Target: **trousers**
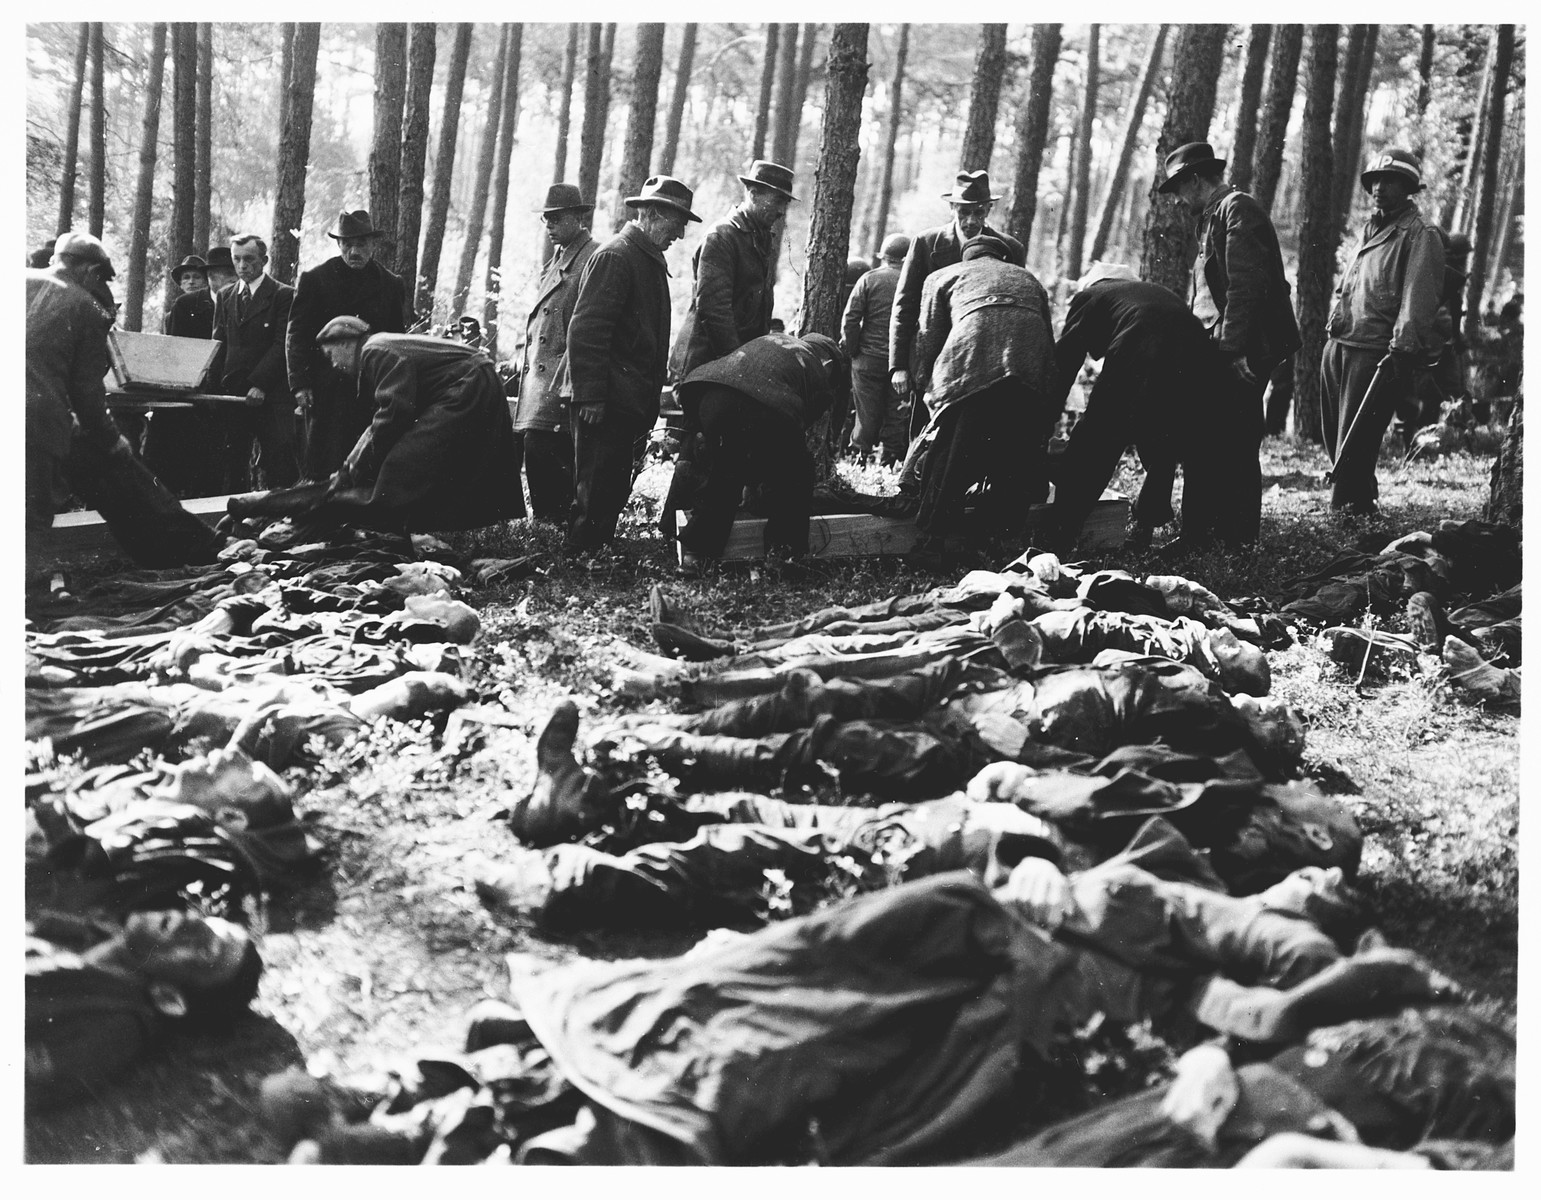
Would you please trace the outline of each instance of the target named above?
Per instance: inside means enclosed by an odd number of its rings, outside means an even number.
[[[532,514],[536,519],[556,523],[566,520],[572,507],[574,492],[574,444],[572,431],[566,428],[557,431],[533,430],[516,431],[515,438],[530,496]]]
[[[1372,504],[1379,495],[1375,469],[1381,443],[1394,413],[1396,404],[1380,401],[1355,424],[1384,351],[1354,347],[1333,339],[1326,344],[1321,365],[1323,443],[1335,457],[1331,503],[1334,508]],[[1352,427],[1353,439],[1347,438]]]
[[[641,420],[607,405],[601,419],[596,425],[576,420],[573,427],[574,453],[574,496],[568,519],[567,544],[570,549],[582,551],[593,550],[613,541],[620,514],[630,496],[635,469],[635,441],[646,433],[646,426]]]
[[[902,461],[908,446],[909,436],[909,403],[894,394],[890,385],[886,359],[875,355],[859,354],[852,360],[851,369],[852,397],[855,408],[855,427],[852,439],[853,447],[865,454],[880,445],[884,464]]]

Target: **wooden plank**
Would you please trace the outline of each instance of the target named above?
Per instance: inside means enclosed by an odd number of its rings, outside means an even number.
[[[218,406],[245,405],[246,397],[204,392],[189,392],[185,390],[136,386],[127,390],[108,384],[106,401],[110,409],[120,411],[151,411],[165,409],[189,409],[210,404]]]
[[[120,386],[136,384],[192,391],[201,387],[221,343],[207,339],[138,333],[114,329],[108,335],[109,360],[114,377]]]
[[[112,548],[115,543],[102,518],[93,509],[57,514],[52,530],[53,546],[62,552],[100,551]],[[225,514],[230,497],[225,495],[185,499],[181,501],[183,507],[211,527]]]
[[[889,518],[863,514],[814,515],[810,522],[809,554],[817,558],[869,557],[907,554],[920,537],[912,519]],[[1124,545],[1131,506],[1128,498],[1110,489],[1104,493],[1083,526],[1076,551],[1113,551]],[[722,556],[723,561],[743,561],[764,558],[764,518],[741,518],[735,522]],[[1029,537],[1041,527],[1049,505],[1033,505],[1026,524]]]

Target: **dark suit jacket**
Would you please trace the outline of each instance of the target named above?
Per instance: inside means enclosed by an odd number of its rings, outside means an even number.
[[[1221,317],[1218,329],[1212,333],[1223,356],[1247,355],[1255,371],[1265,374],[1301,345],[1275,229],[1268,215],[1251,195],[1226,185],[1211,202],[1200,221],[1203,273]]]
[[[927,277],[934,271],[962,261],[962,243],[958,236],[954,221],[944,226],[925,231],[914,239],[902,266],[891,313],[889,349],[889,370],[911,369],[911,352],[919,321],[923,286]],[[1010,252],[1009,262],[1025,269],[1026,253],[1020,242],[986,224],[983,233],[1004,241]]]
[[[608,413],[618,414],[645,430],[657,419],[668,357],[671,316],[667,266],[664,257],[635,222],[629,222],[590,256],[581,277],[567,340],[568,358],[574,405],[604,404]]]
[[[271,403],[276,399],[293,405],[287,382],[285,340],[295,289],[263,274],[241,320],[236,321],[236,284],[226,286],[216,295],[213,334],[222,345],[219,373],[221,391],[226,394],[244,395],[253,387],[262,388]]]
[[[212,335],[212,325],[214,313],[214,300],[210,292],[206,289],[194,293],[178,295],[163,317],[162,333],[168,335],[208,340]]]
[[[336,257],[300,274],[292,303],[286,342],[287,372],[291,391],[314,387],[331,379],[330,369],[314,340],[326,322],[340,315],[358,316],[369,324],[371,333],[405,333],[407,300],[403,279],[373,261],[360,270],[350,269],[340,257]]]

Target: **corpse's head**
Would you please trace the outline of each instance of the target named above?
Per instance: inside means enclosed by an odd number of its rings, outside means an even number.
[[[241,749],[219,749],[177,764],[156,795],[171,802],[198,807],[212,814],[221,825],[238,830],[261,827],[293,820],[292,789],[265,763],[253,760]]]
[[[1233,696],[1244,693],[1253,696],[1265,696],[1270,688],[1271,675],[1267,657],[1262,649],[1239,639],[1227,629],[1211,629],[1204,641],[1202,652],[1212,665],[1216,677],[1225,691]]]
[[[1272,761],[1284,766],[1300,762],[1304,750],[1304,722],[1298,711],[1282,701],[1269,697],[1257,697],[1245,694],[1236,694],[1231,697],[1232,706],[1242,717],[1259,745]]]
[[[1258,895],[1264,906],[1275,911],[1295,914],[1313,923],[1342,948],[1350,949],[1368,926],[1368,909],[1362,897],[1345,880],[1341,867],[1304,866]]]
[[[162,1014],[204,1023],[228,1019],[245,1009],[255,995],[263,963],[249,932],[227,920],[173,911],[131,913],[121,934],[89,954],[88,960],[138,972],[149,981],[149,997]]]

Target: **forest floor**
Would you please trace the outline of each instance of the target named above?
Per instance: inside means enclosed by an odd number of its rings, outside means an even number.
[[[616,639],[650,650],[647,593],[658,582],[722,629],[784,620],[829,604],[852,604],[952,581],[890,559],[725,572],[692,584],[675,582],[668,552],[653,530],[661,467],[654,466],[623,522],[624,560],[592,572],[562,560],[555,531],[527,522],[452,539],[459,552],[537,557],[533,577],[468,596],[484,618],[471,680],[481,702],[505,707],[515,723],[444,740],[442,725],[384,726],[295,780],[329,854],[309,888],[271,900],[253,919],[268,966],[252,1016],[224,1036],[177,1037],[94,1100],[26,1121],[25,1156],[31,1162],[277,1162],[283,1154],[257,1119],[255,1093],[264,1075],[295,1064],[330,1073],[383,1069],[426,1048],[455,1048],[472,1003],[506,994],[505,953],[520,950],[551,958],[652,956],[681,952],[700,932],[643,936],[591,933],[553,941],[495,919],[480,905],[461,864],[472,851],[494,856],[516,843],[499,816],[507,797],[532,785],[534,740],[556,701],[573,696],[587,722],[637,706],[608,688]],[[1467,704],[1434,675],[1395,679],[1361,689],[1308,638],[1271,656],[1275,693],[1298,706],[1308,723],[1305,775],[1349,803],[1367,834],[1361,881],[1390,940],[1415,948],[1512,1017],[1517,993],[1519,717]],[[1263,539],[1256,555],[1191,559],[1183,571],[1222,596],[1277,596],[1284,581],[1315,569],[1343,548],[1382,544],[1403,533],[1481,514],[1491,457],[1463,452],[1406,466],[1388,452],[1381,465],[1381,513],[1371,518],[1343,518],[1328,512],[1320,450],[1273,438],[1265,445]],[[1006,1122],[1017,1129],[1157,1079],[1172,1057],[1158,1036],[1091,1030]],[[1147,556],[1120,552],[1100,561],[1139,572],[1161,569]]]

